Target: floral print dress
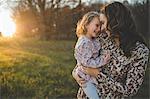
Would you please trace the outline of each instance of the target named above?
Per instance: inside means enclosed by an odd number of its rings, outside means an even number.
[[[123,99],[126,97],[132,96],[136,94],[141,85],[142,84],[145,73],[147,67],[149,54],[149,50],[144,44],[140,42],[136,42],[136,46],[134,48],[131,52],[131,57],[129,58],[126,57],[123,52],[119,47],[115,45],[115,43],[111,38],[107,39],[105,39],[101,37],[99,37],[100,42],[104,42],[102,43],[102,47],[105,49],[109,49],[112,53],[112,58],[109,64],[107,64],[106,68],[104,68],[105,73],[100,72],[100,73],[97,77],[97,79],[98,83],[97,88],[102,99]],[[81,88],[80,87],[77,96],[78,99],[88,99]]]

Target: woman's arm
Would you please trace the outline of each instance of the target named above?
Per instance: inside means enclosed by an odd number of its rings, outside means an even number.
[[[121,83],[114,80],[110,77],[108,75],[104,75],[104,74],[100,73],[97,75],[97,79],[99,82],[103,82],[102,81],[107,84],[109,88],[113,90],[114,92],[116,91],[121,93],[125,96],[132,96],[136,94],[141,85],[142,84],[145,73],[147,66],[148,61],[149,51],[147,48],[142,46],[143,47],[138,47],[138,49],[133,53],[131,57],[132,61],[131,60],[130,66],[131,66],[127,73],[125,83]]]

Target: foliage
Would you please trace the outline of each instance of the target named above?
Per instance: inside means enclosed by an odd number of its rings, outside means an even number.
[[[57,4],[50,2],[50,4],[47,2],[45,2],[49,0],[43,0],[43,2],[39,2],[36,0],[32,0],[33,1],[29,2],[31,0],[25,0],[27,1],[20,1],[18,5],[14,8],[13,9],[13,18],[15,19],[17,27],[16,34],[17,36],[28,37],[36,37],[42,39],[70,39],[75,38],[75,30],[77,21],[81,18],[82,15],[89,11],[93,10],[97,10],[101,4],[94,4],[91,6],[86,6],[82,4],[81,5],[81,0],[79,0],[79,1],[78,5],[74,8],[70,8],[70,7],[60,2],[64,0],[58,0]],[[63,6],[61,8],[61,5],[65,5]],[[71,1],[74,2],[78,2],[76,1]],[[40,1],[42,0],[38,0]],[[51,0],[53,1],[55,0]],[[52,4],[54,5],[51,5]]]

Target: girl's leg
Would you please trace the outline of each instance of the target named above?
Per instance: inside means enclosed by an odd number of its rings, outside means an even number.
[[[85,93],[89,99],[100,99],[99,95],[98,94],[97,89],[95,85],[89,81],[87,83],[86,82],[84,87],[82,87]]]

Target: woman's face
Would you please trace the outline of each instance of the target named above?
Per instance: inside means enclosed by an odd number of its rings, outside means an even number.
[[[101,30],[102,32],[107,30],[107,21],[108,23],[107,18],[105,15],[101,13],[100,16],[101,28]]]

